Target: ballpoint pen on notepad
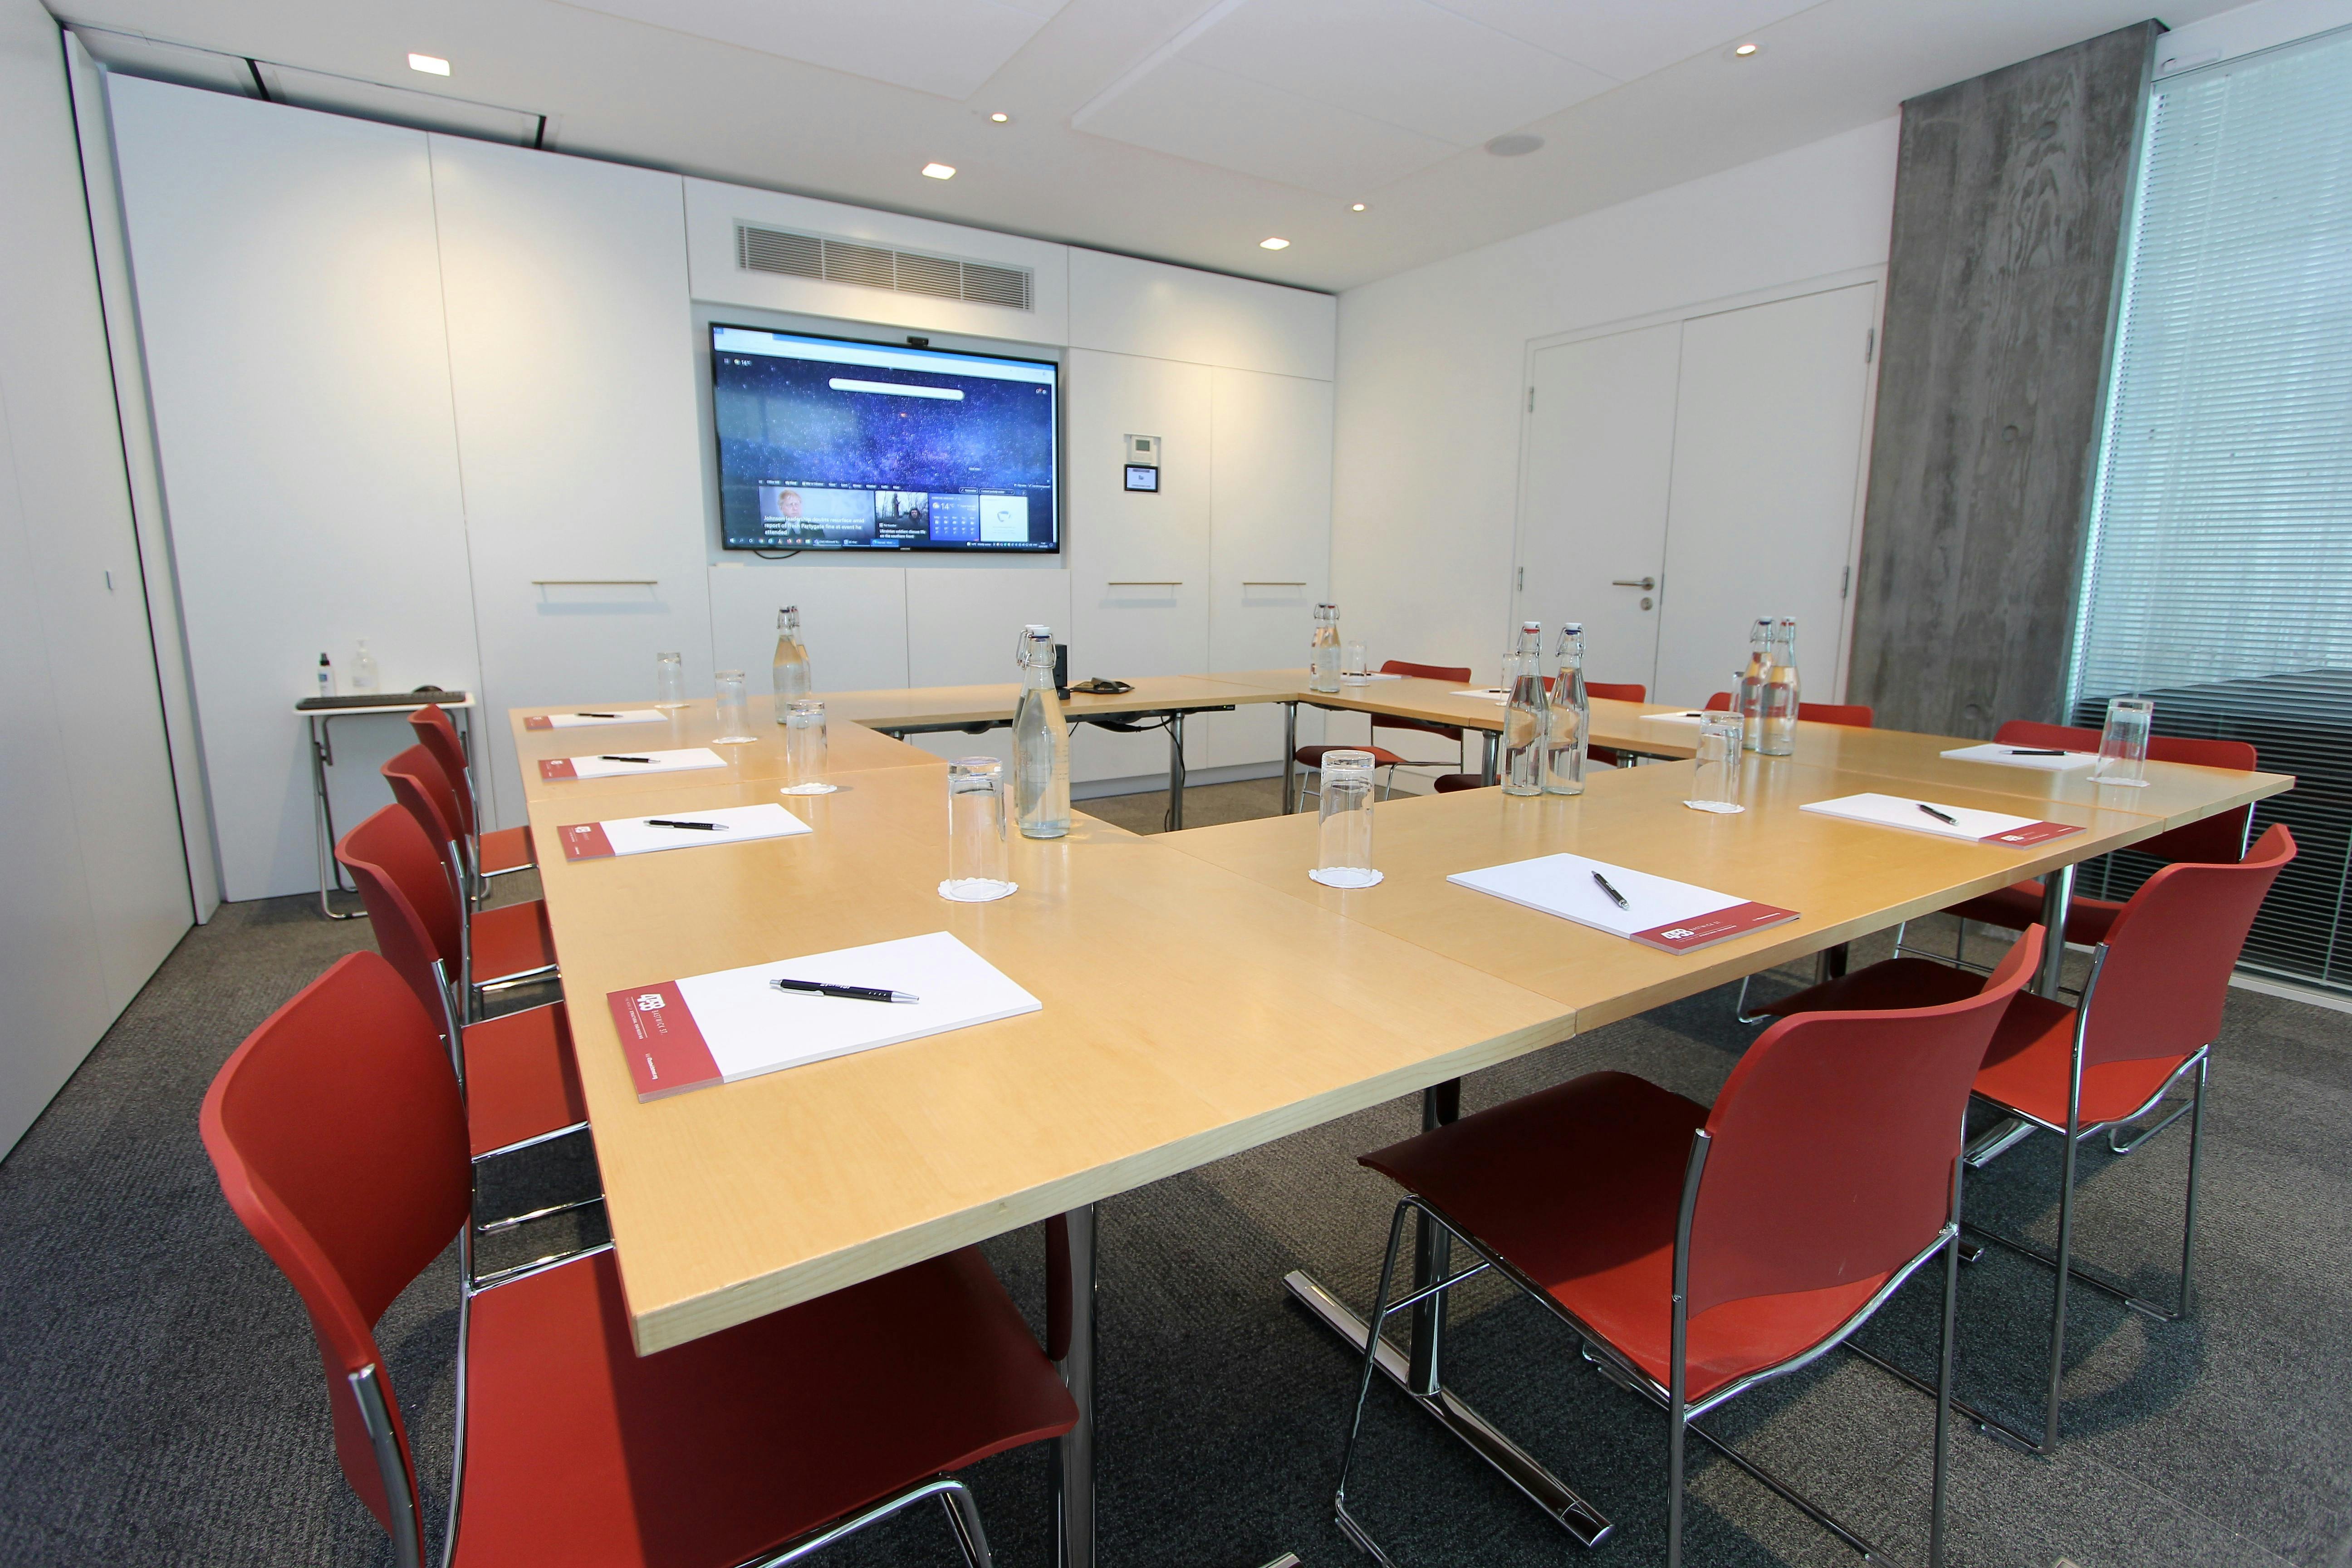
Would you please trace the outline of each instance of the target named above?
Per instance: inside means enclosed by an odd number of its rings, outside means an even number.
[[[643,756],[600,754],[598,760],[604,760],[635,763],[649,763],[654,760],[649,757]]]
[[[668,819],[642,819],[646,826],[667,828],[710,831],[722,831],[727,828],[724,824]]]
[[[2061,748],[2043,749],[2040,748],[2024,749],[2017,748],[2010,748],[2007,754],[2018,756],[2064,756],[2068,754],[2066,751]]]
[[[1920,811],[1948,825],[1958,826],[1956,817],[1924,803],[1915,803]]]
[[[772,988],[786,992],[871,1002],[911,1004],[919,1002],[920,998],[915,994],[878,988],[838,985],[822,983],[775,978],[769,983]]]
[[[615,719],[620,716],[616,713],[582,711],[574,714],[575,717],[608,719]]]
[[[1592,880],[1610,900],[1621,910],[1630,910],[1630,905],[1628,901],[1608,880],[1601,873],[1595,871],[1591,873]]]

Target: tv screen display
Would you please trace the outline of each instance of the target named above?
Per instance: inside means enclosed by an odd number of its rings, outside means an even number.
[[[852,341],[713,323],[711,343],[723,545],[730,549],[1053,552],[1059,548],[1056,484],[1058,365],[1053,363]]]

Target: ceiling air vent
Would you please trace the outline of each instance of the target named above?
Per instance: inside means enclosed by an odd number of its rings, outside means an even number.
[[[1029,269],[890,249],[738,222],[736,228],[739,269],[835,281],[920,295],[992,304],[1026,310],[1033,309],[1033,275]]]

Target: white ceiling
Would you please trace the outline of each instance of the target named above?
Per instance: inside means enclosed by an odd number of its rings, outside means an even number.
[[[1324,289],[1363,282],[1893,115],[1902,100],[2146,17],[2146,0],[48,0],[66,21],[401,89],[546,118],[548,146]],[[2231,8],[2236,0],[2168,0],[2164,18],[2176,26]],[[1483,143],[1507,132],[1544,138],[1535,153],[1498,159]],[[450,59],[447,79],[406,70],[410,50]],[[920,176],[934,160],[960,170],[949,183]],[[1765,46],[1749,60],[1728,54],[1743,39]],[[1270,235],[1294,241],[1278,254],[1257,247]]]

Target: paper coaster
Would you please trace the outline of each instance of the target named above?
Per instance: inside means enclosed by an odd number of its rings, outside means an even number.
[[[1733,803],[1711,801],[1685,800],[1683,804],[1688,808],[1706,813],[1724,815],[1743,813],[1745,809],[1744,805]]]
[[[939,895],[950,901],[970,902],[993,901],[1006,897],[1018,890],[1018,884],[1011,882],[997,884],[975,879],[961,882],[943,880],[938,887]]]
[[[825,783],[810,783],[781,788],[778,793],[782,795],[801,796],[816,795],[837,792],[840,786]]]
[[[1367,888],[1379,884],[1383,879],[1383,873],[1378,870],[1360,870],[1346,868],[1314,868],[1307,873],[1311,879],[1323,885],[1345,890]]]

